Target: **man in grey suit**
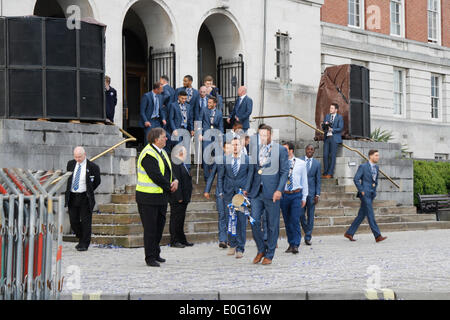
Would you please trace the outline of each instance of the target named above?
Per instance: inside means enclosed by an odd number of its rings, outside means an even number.
[[[358,190],[357,196],[361,201],[361,206],[357,216],[350,227],[344,235],[347,238],[351,241],[356,241],[353,237],[365,217],[367,217],[369,224],[375,238],[376,242],[380,242],[386,239],[388,237],[383,237],[375,220],[375,217],[373,209],[373,201],[376,196],[376,190],[378,183],[378,179],[379,169],[377,164],[379,160],[379,152],[376,150],[369,150],[369,161],[360,165],[354,178],[354,182]]]
[[[255,164],[255,170],[250,170],[244,194],[251,198],[252,216],[255,220],[252,226],[253,237],[256,243],[258,252],[253,261],[254,265],[258,263],[264,258],[262,265],[268,265],[272,263],[276,247],[279,234],[280,210],[280,202],[288,177],[289,170],[288,153],[286,149],[276,142],[272,141],[272,128],[267,125],[263,125],[260,129],[256,138],[257,142],[250,146],[251,152],[251,163]],[[266,209],[267,219],[268,237],[267,244],[264,243],[263,232],[261,229],[261,215]]]
[[[218,185],[219,193],[223,193],[225,204],[225,209],[231,203],[234,195],[238,194],[239,190],[246,188],[247,178],[252,166],[249,162],[249,157],[241,153],[242,146],[240,141],[238,138],[234,138],[231,143],[232,144],[233,154],[225,157],[225,163],[220,165],[219,164]],[[237,227],[236,236],[230,236],[230,248],[227,255],[236,255],[237,259],[242,258],[244,252],[246,237],[247,216],[243,212],[237,211]]]
[[[306,213],[300,217],[300,221],[305,234],[305,245],[311,245],[312,231],[313,231],[314,221],[315,206],[319,201],[321,190],[321,165],[319,161],[313,158],[315,150],[314,146],[310,144],[305,149],[305,157],[301,158],[306,162],[307,173],[308,177],[308,187],[309,193],[306,202]]]

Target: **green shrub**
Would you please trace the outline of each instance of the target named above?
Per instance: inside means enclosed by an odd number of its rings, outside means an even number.
[[[414,204],[417,205],[418,203],[417,194],[423,194],[427,195],[432,194],[447,194],[450,190],[450,163],[446,163],[442,162],[440,163],[429,161],[414,161]]]

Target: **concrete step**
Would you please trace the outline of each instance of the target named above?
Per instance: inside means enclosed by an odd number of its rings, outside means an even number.
[[[383,223],[379,223],[380,230],[384,234],[387,232],[408,231],[421,230],[444,229],[450,229],[450,222],[436,221],[422,221],[420,222],[405,222]],[[143,247],[143,235],[113,236],[92,235],[92,244],[109,244],[131,248]],[[348,227],[348,225],[338,225],[334,226],[316,226],[314,229],[313,236],[336,235],[344,234]],[[218,236],[217,232],[196,232],[187,234],[188,240],[195,243],[210,242],[218,242]],[[363,222],[358,230],[358,234],[365,233],[371,233],[369,225]],[[170,235],[166,233],[162,237],[161,245],[167,245],[170,241]],[[64,241],[71,242],[75,242],[78,240],[72,235],[64,235]],[[280,237],[285,237],[285,228],[280,228]],[[247,239],[249,240],[253,238],[250,230],[247,230]]]
[[[102,225],[109,224],[136,224],[141,223],[140,215],[138,214],[93,214],[92,219],[92,224],[104,224]]]
[[[120,236],[133,235],[138,235],[143,234],[143,228],[141,223],[135,223],[137,224],[115,225],[102,225],[98,224],[92,225],[92,234],[97,235],[116,235]]]
[[[112,194],[111,197],[111,202],[114,204],[129,204],[136,203],[136,198],[135,193],[131,194]]]

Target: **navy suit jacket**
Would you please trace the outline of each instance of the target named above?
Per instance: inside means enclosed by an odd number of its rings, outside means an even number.
[[[211,171],[209,176],[208,177],[205,188],[204,192],[206,193],[210,193],[215,177],[219,175],[219,164],[216,163],[222,163],[223,155],[223,153],[221,157],[220,155],[220,160],[219,160],[216,155],[216,162],[214,162],[211,166]],[[219,194],[219,189],[217,185],[216,187],[216,196],[220,195]]]
[[[169,112],[169,125],[171,132],[181,128],[182,119],[183,119],[181,111],[178,102],[175,102],[170,105]],[[187,113],[188,114],[187,119],[187,130],[190,131],[194,130],[194,124],[193,113],[192,109],[190,105],[186,103]]]
[[[354,178],[354,183],[357,188],[358,192],[357,196],[360,198],[361,196],[361,192],[364,192],[366,196],[372,193],[372,198],[376,198],[376,189],[378,185],[379,168],[378,165],[374,165],[377,171],[376,179],[374,180],[372,175],[370,163],[366,161],[366,163],[360,165]]]
[[[153,91],[147,92],[149,93],[144,94],[141,100],[140,111],[140,126],[144,128],[145,126],[145,122],[150,122],[154,109],[154,95]],[[163,108],[163,94],[159,95],[158,96],[160,109],[159,110],[160,116],[160,120],[166,120],[166,114]]]
[[[167,85],[163,87],[163,92],[162,94],[163,98],[163,102],[164,108],[161,110],[165,113],[164,114],[166,121],[169,117],[169,108],[172,101],[173,96],[175,95],[175,90],[169,85]]]
[[[321,191],[321,165],[319,161],[313,158],[313,159],[310,170],[307,172],[308,176],[308,184],[309,196],[315,197],[316,195],[320,195]],[[306,155],[305,157],[300,158],[306,162],[307,160]]]
[[[254,170],[250,170],[247,181],[245,191],[247,191],[250,198],[254,198],[258,195],[261,183],[263,184],[262,193],[263,191],[263,197],[267,199],[272,199],[274,192],[277,191],[283,192],[288,178],[289,170],[288,152],[287,152],[286,148],[272,141],[272,147],[271,156],[267,164],[264,165],[262,176],[258,172],[259,170],[257,165],[259,160],[259,148],[258,144],[259,138],[257,134],[250,146],[250,155],[251,163],[255,164],[254,166]],[[271,165],[273,161],[275,162],[272,167]]]
[[[211,124],[210,122],[211,110],[207,108],[205,110],[201,110],[200,116],[198,120],[202,122],[202,133],[204,134],[207,130],[211,129]],[[222,112],[216,108],[216,111],[213,124],[215,129],[216,129],[220,130],[223,134],[224,129]]]
[[[249,124],[249,119],[252,112],[253,106],[253,102],[251,98],[247,96],[243,99],[243,100],[241,104],[238,106],[240,99],[240,97],[236,100],[234,108],[229,117],[231,120],[233,124],[235,120],[235,116],[239,117],[239,122],[241,122],[243,126],[243,130],[245,131],[249,129],[250,125]]]
[[[234,175],[232,167],[233,163],[233,156],[225,156],[225,163],[219,165],[218,183],[219,193],[223,193],[225,199],[229,199],[239,192],[239,189],[245,190],[249,173],[254,171],[253,165],[250,164],[248,156],[241,154],[240,165],[239,170],[236,176]]]
[[[332,137],[336,143],[342,143],[342,132],[344,128],[344,123],[343,116],[339,114],[336,114],[332,128],[333,128],[333,135]],[[331,122],[331,114],[327,114],[325,117],[324,122]],[[327,133],[325,133],[325,139],[327,139]]]

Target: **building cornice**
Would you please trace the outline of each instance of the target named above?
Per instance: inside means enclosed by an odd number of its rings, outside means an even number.
[[[287,0],[289,1],[298,3],[308,5],[321,7],[324,3],[325,0]]]

